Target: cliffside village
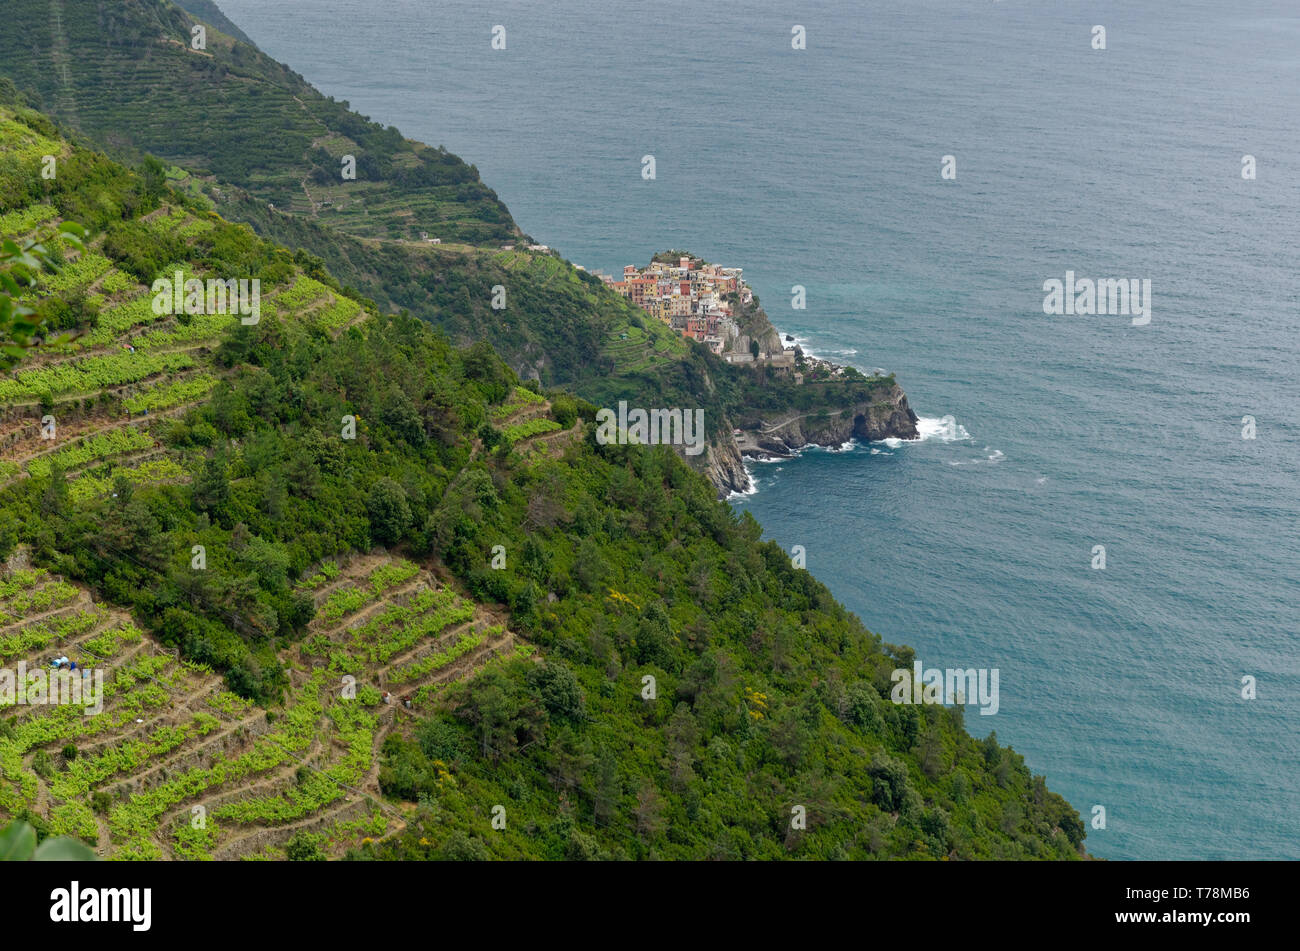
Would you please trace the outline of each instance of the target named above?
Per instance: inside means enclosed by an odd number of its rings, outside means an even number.
[[[735,317],[735,309],[752,304],[753,294],[742,278],[743,268],[721,267],[688,256],[682,256],[674,263],[655,261],[642,270],[631,264],[624,267],[621,281],[605,274],[598,274],[612,289],[680,333],[703,343],[730,363],[746,363],[754,360],[749,337],[742,333]]]

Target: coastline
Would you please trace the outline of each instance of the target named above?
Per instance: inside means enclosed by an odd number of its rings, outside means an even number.
[[[789,412],[773,418],[761,413],[733,428],[729,441],[718,449],[725,459],[711,451],[708,460],[708,473],[721,498],[730,500],[756,494],[757,488],[752,465],[793,460],[809,447],[830,452],[844,452],[873,443],[894,441],[894,446],[925,439],[918,415],[911,409],[906,395],[892,375],[878,368],[869,375],[863,370],[822,358],[804,350],[798,338],[777,329],[760,309],[760,313],[771,334],[791,357],[788,373],[795,387],[831,384],[857,381],[844,373],[858,374],[865,389],[846,403],[830,395],[825,406],[807,412]]]
[[[686,250],[672,249],[653,253],[649,265],[624,264],[618,277],[594,270],[591,274],[632,306],[700,347],[723,365],[716,372],[735,381],[706,455],[689,459],[710,480],[720,499],[753,490],[753,477],[745,466],[745,458],[783,458],[808,445],[844,450],[857,442],[919,438],[918,420],[892,373],[882,370],[867,372],[804,352],[797,339],[776,329],[740,268],[711,263]]]

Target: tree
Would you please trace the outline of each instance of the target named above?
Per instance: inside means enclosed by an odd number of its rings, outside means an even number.
[[[326,861],[327,857],[321,846],[322,837],[299,829],[289,840],[286,845],[286,857],[291,861]]]
[[[918,755],[922,771],[929,779],[936,779],[945,772],[944,761],[944,750],[941,736],[936,727],[932,726],[923,734],[919,747]]]
[[[455,830],[448,838],[441,851],[440,857],[446,861],[483,861],[490,860],[491,856],[483,842],[476,838],[469,837],[461,830]]]
[[[494,762],[519,748],[521,739],[526,739],[529,744],[541,738],[546,720],[546,711],[514,681],[497,670],[488,670],[473,680],[468,687],[464,704],[457,710],[457,714],[475,726],[483,755]]]
[[[422,446],[425,440],[425,435],[422,422],[410,397],[395,385],[390,387],[384,401],[384,406],[380,414],[380,419],[404,440],[414,446]]]
[[[793,769],[798,767],[812,743],[813,735],[804,722],[797,708],[790,707],[784,710],[776,717],[771,727],[770,740],[775,754],[789,767]]]
[[[937,806],[923,812],[918,823],[921,830],[928,840],[932,852],[939,856],[946,855],[951,848],[952,838],[951,826],[948,814],[941,808]]]
[[[514,375],[504,363],[490,344],[485,341],[478,341],[462,354],[462,361],[466,378],[478,383],[480,390],[489,402],[496,403],[504,399],[510,391],[513,384]]]
[[[596,823],[607,824],[617,812],[622,789],[617,770],[617,761],[614,754],[603,748],[597,758],[595,790],[593,796],[593,808]]]
[[[654,786],[647,784],[637,793],[637,805],[635,810],[637,835],[647,842],[659,835],[663,828],[665,805],[664,799]]]
[[[566,430],[572,428],[578,417],[578,409],[576,401],[570,396],[565,393],[553,398],[551,412],[553,417],[558,424]]]
[[[636,654],[638,662],[642,664],[653,664],[669,669],[675,669],[675,664],[671,646],[672,640],[670,620],[662,603],[657,600],[648,605],[637,626],[636,641]]]
[[[403,537],[411,523],[412,515],[405,491],[396,481],[383,477],[371,489],[367,499],[367,511],[370,519],[372,535],[379,541],[390,544],[397,542]]]
[[[18,539],[16,528],[14,524],[7,519],[4,523],[0,523],[0,561],[6,561],[17,543]]]
[[[873,757],[867,771],[873,782],[873,799],[878,806],[889,813],[901,810],[905,800],[909,784],[907,767],[904,763],[885,754],[877,752]]]
[[[594,837],[587,834],[575,827],[570,830],[565,856],[570,861],[600,861],[603,857],[598,841]]]
[[[416,737],[425,756],[432,760],[438,760],[448,764],[455,764],[466,756],[463,733],[455,724],[439,716],[433,716],[417,729]]]
[[[147,155],[140,168],[139,172],[145,196],[151,199],[158,199],[165,193],[167,185],[167,166],[153,155]]]
[[[869,683],[861,682],[849,688],[846,695],[847,715],[850,721],[870,734],[879,735],[884,730],[884,723],[878,709],[878,696]]]
[[[576,677],[570,668],[561,662],[553,661],[529,670],[529,679],[540,694],[543,704],[552,715],[577,720],[583,718],[584,706],[582,692]]]
[[[206,460],[192,487],[192,496],[195,507],[200,511],[209,513],[217,523],[225,524],[228,518],[227,508],[230,497],[230,483],[225,460],[222,455],[213,455]]]

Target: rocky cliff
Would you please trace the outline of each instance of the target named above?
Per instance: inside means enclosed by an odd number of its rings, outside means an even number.
[[[735,316],[742,335],[759,343],[761,357],[768,358],[782,355],[784,351],[781,336],[772,324],[766,313],[755,299],[747,305],[738,305]]]
[[[704,457],[703,471],[718,492],[720,498],[726,498],[730,493],[747,491],[750,487],[750,480],[743,463],[742,456],[735,438],[726,437],[718,445],[710,445]]]
[[[703,456],[700,466],[722,497],[734,491],[747,491],[751,482],[743,464],[743,457],[761,458],[784,457],[810,445],[838,448],[850,440],[875,441],[888,438],[919,439],[918,419],[901,387],[891,380],[871,389],[868,399],[838,407],[830,406],[810,412],[786,413],[758,419],[739,428],[739,432],[722,436]]]

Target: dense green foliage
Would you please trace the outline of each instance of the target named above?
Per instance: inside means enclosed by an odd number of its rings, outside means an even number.
[[[217,204],[224,216],[249,223],[262,235],[287,247],[301,248],[320,258],[331,274],[387,309],[405,309],[441,328],[458,343],[488,340],[519,374],[539,377],[547,386],[570,385],[596,400],[589,388],[607,383],[613,388],[621,384],[625,395],[645,380],[680,372],[676,365],[690,350],[685,341],[603,286],[599,280],[555,256],[522,251],[361,241],[317,222],[278,213],[258,203],[232,197]],[[611,351],[610,343],[629,330],[648,340],[624,354]],[[492,307],[495,286],[506,288],[506,307]]]
[[[216,28],[229,36],[252,45],[252,41],[225,15],[213,0],[176,0],[178,6],[190,13],[196,18],[207,24]]]
[[[145,447],[142,435],[90,439],[51,456],[0,491],[0,555],[27,544],[35,562],[134,610],[139,622],[189,660],[223,671],[235,692],[271,705],[288,700],[277,734],[240,755],[107,806],[112,833],[143,857],[160,816],[196,791],[279,765],[312,742],[328,668],[315,668],[308,689],[290,690],[285,647],[298,641],[316,609],[310,591],[329,580],[332,558],[382,544],[451,574],[465,597],[495,607],[542,657],[499,661],[447,693],[409,739],[396,731],[385,743],[380,785],[390,796],[418,803],[405,830],[357,857],[718,858],[1062,858],[1078,856],[1085,829],[1075,812],[1010,750],[967,734],[960,709],[890,703],[890,671],[911,666],[912,651],[885,645],[744,516],[715,500],[713,488],[666,447],[596,445],[591,402],[553,393],[550,408],[522,391],[516,374],[484,342],[466,349],[413,316],[371,314],[345,327],[314,315],[320,291],[351,301],[316,256],[285,250],[171,192],[155,164],[131,174],[100,156],[55,142],[64,158],[57,182],[30,178],[31,157],[0,162],[19,196],[3,208],[30,227],[33,207],[86,221],[106,236],[89,250],[114,266],[123,295],[158,268],[261,276],[272,296],[258,325],[229,324],[184,357],[206,375],[198,406],[149,426],[165,457],[67,480],[63,466],[98,466],[105,452]],[[595,399],[615,399],[625,386],[648,401],[761,399],[758,377],[726,369],[696,347],[683,344],[664,374],[634,368],[621,380],[589,383]],[[541,324],[553,293],[601,309],[610,295],[550,256],[475,264],[535,274],[513,298]],[[87,360],[32,368],[52,384],[40,398],[68,416],[87,410],[79,383],[109,389],[126,370]],[[292,796],[231,808],[283,818],[334,796],[324,783],[302,780]],[[38,115],[0,112],[4,143],[53,134]],[[449,664],[473,649],[488,632],[471,631],[405,670]],[[473,607],[431,593],[429,631],[468,619]],[[326,596],[322,613],[346,614],[365,599],[344,586]],[[320,841],[302,835],[288,842],[293,859],[320,858]],[[35,752],[30,771],[52,783],[61,780],[46,749]],[[374,575],[372,595],[408,576],[401,562]],[[168,209],[193,227],[185,235],[144,216]],[[409,644],[378,642],[372,659],[383,663]],[[529,439],[557,436],[553,453],[529,452]],[[64,776],[90,775],[96,761],[77,757]],[[130,477],[161,461],[172,468],[156,480]],[[357,711],[356,735],[369,735],[370,714]],[[840,383],[848,392],[877,385],[857,378]],[[169,380],[149,359],[136,362],[157,379]],[[82,813],[65,817],[68,827],[87,827]],[[20,371],[16,400],[30,396]]]
[[[87,62],[69,66],[76,86],[56,113],[108,149],[120,150],[122,130],[130,131],[132,145],[219,179],[207,192],[225,218],[248,223],[272,242],[308,253],[320,268],[385,309],[404,309],[444,330],[458,344],[487,340],[520,376],[536,376],[545,386],[567,386],[595,405],[610,406],[625,398],[640,406],[702,408],[711,439],[764,413],[823,408],[835,413],[862,395],[862,382],[798,388],[786,378],[726,364],[699,345],[690,343],[602,285],[599,279],[550,254],[495,249],[502,240],[514,241],[513,224],[494,196],[472,208],[482,225],[433,226],[423,216],[423,202],[447,196],[427,182],[406,181],[412,146],[394,130],[369,125],[340,104],[324,98],[295,74],[244,44],[210,43],[211,63],[175,44],[141,44],[141,36],[178,35],[187,18],[164,0],[127,0],[109,16],[112,45],[93,31],[69,37]],[[315,151],[305,165],[298,133],[320,135],[319,122],[366,146],[358,155],[390,156],[384,195],[365,194],[366,217],[354,218],[337,182],[338,169]],[[177,255],[176,236],[118,226],[106,246],[140,279]],[[57,86],[36,58],[7,62],[0,54],[0,69],[54,105]],[[114,84],[114,97],[100,99],[80,85],[95,85],[103,72],[130,59],[135,66]],[[355,235],[415,239],[420,229],[447,239],[490,244],[494,247],[359,240]],[[328,194],[331,206],[317,208],[291,193],[305,177],[318,200]],[[199,110],[164,109],[162,99],[202,104]],[[493,308],[494,287],[506,288],[506,307]],[[369,172],[341,190],[368,188]],[[67,6],[96,6],[96,0],[68,0]],[[675,260],[680,251],[655,256]]]
[[[415,238],[421,229],[454,241],[507,241],[516,231],[508,212],[471,166],[445,150],[416,143],[351,111],[347,103],[324,97],[298,75],[240,39],[209,30],[203,51],[191,48],[194,18],[168,0],[62,0],[53,11],[47,0],[5,0],[5,21],[22,27],[0,29],[0,73],[40,98],[42,109],[129,161],[150,153],[214,176],[284,210],[324,219],[344,230],[369,236]],[[342,158],[349,154],[356,158],[356,180],[344,180]],[[206,3],[194,5],[200,19],[210,12]]]
[[[707,486],[665,449],[586,446],[527,475],[464,469],[431,520],[433,550],[467,580],[475,594],[510,604],[517,622],[547,653],[541,668],[523,661],[481,675],[458,692],[453,713],[431,721],[414,742],[389,741],[390,764],[380,780],[395,794],[430,805],[418,828],[382,856],[464,855],[574,857],[859,857],[891,855],[992,857],[1072,855],[1084,829],[1068,805],[1044,789],[1013,752],[969,738],[956,711],[888,703],[889,671],[912,663],[909,649],[887,649],[773,544],[761,544],[758,525],[715,502]],[[504,572],[486,567],[491,545],[504,544],[512,559]],[[490,806],[507,803],[507,830],[492,831]],[[807,808],[808,831],[791,831],[791,809]],[[657,700],[642,699],[646,675],[656,678]]]
[[[33,344],[33,337],[53,325],[57,330],[64,326],[62,321],[48,320],[34,309],[20,302],[20,297],[37,283],[37,274],[52,267],[56,255],[40,241],[31,238],[21,244],[5,237],[0,243],[0,370],[7,370],[19,362]],[[77,226],[65,223],[61,228],[70,229]],[[64,240],[73,235],[64,232]]]
[[[547,651],[543,667],[519,660],[482,675],[463,689],[456,715],[425,731],[419,744],[390,740],[384,785],[394,793],[430,803],[417,828],[382,854],[410,856],[463,847],[447,830],[468,828],[487,856],[868,857],[1072,855],[1083,828],[1067,805],[1031,777],[1016,754],[965,735],[959,712],[887,703],[890,670],[911,662],[908,650],[890,652],[773,544],[760,544],[758,526],[714,500],[710,487],[667,450],[578,443],[564,459],[524,468],[507,456],[471,458],[470,436],[489,412],[482,390],[495,385],[417,321],[377,317],[336,341],[274,321],[233,332],[220,361],[242,369],[167,434],[194,470],[193,484],[130,492],[73,509],[41,478],[9,498],[36,514],[22,525],[40,559],[161,621],[157,632],[195,659],[222,664],[233,643],[250,645],[234,668],[234,685],[264,696],[277,684],[265,645],[292,635],[308,616],[293,599],[291,580],[326,554],[370,547],[378,530],[396,536],[414,555],[436,554],[483,600],[509,604],[515,626]],[[488,806],[506,802],[515,817],[501,836],[491,833]],[[210,567],[197,581],[186,565],[193,542],[206,545]],[[354,442],[341,439],[334,424],[347,412],[364,421]],[[371,497],[379,486],[404,504],[400,521]],[[808,831],[790,832],[790,809],[807,807]],[[492,545],[509,552],[506,570],[488,568]],[[658,700],[641,699],[644,676],[656,677]]]
[[[725,363],[702,345],[689,342],[607,288],[597,278],[552,255],[513,251],[365,243],[313,222],[282,215],[245,201],[221,206],[222,212],[250,222],[262,235],[291,247],[306,249],[345,285],[356,288],[384,308],[403,308],[439,327],[458,343],[487,340],[520,375],[537,376],[546,387],[566,386],[597,406],[614,406],[622,398],[642,406],[702,408],[711,438],[765,414],[822,409],[834,413],[849,405],[871,402],[893,386],[893,379],[870,380],[848,369],[848,379],[797,387],[786,376]],[[492,308],[493,287],[507,288],[505,309]]]

